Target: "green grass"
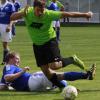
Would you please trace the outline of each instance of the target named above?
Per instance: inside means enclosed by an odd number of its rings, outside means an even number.
[[[83,27],[61,27],[61,41],[60,45],[61,53],[64,57],[67,57],[72,55],[75,54],[85,62],[87,69],[93,62],[97,63],[97,70],[95,80],[90,81],[88,80],[80,80],[72,82],[69,82],[69,84],[73,85],[80,89],[80,92],[76,100],[99,100],[100,98],[100,76],[100,37],[100,27],[89,27],[85,26]],[[40,70],[36,65],[34,55],[32,49],[32,42],[29,36],[25,27],[19,27],[17,26],[16,28],[17,32],[16,32],[17,34],[15,38],[13,38],[13,43],[12,41],[9,45],[11,50],[19,52],[21,55],[21,67],[28,66],[32,67],[31,68],[30,72],[34,72],[35,71]],[[0,92],[0,100],[63,100],[63,98],[57,89],[56,91],[46,92],[38,92],[40,93],[32,92],[21,92],[9,91],[11,92],[6,91]],[[81,71],[78,67],[71,65],[70,66],[60,70],[58,71]],[[2,61],[2,45],[0,42],[0,61]],[[0,66],[0,77],[1,75],[3,66]]]

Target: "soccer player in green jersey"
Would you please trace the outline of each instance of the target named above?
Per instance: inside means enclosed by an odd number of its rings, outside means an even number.
[[[43,72],[52,83],[61,88],[64,86],[60,83],[60,80],[62,80],[62,75],[60,74],[55,73],[54,70],[56,70],[60,68],[64,67],[70,64],[73,64],[79,66],[81,69],[86,70],[84,66],[84,63],[79,59],[75,56],[73,56],[66,58],[61,57],[60,52],[57,41],[56,40],[56,34],[52,26],[52,21],[58,19],[68,17],[75,17],[75,18],[79,17],[83,17],[88,19],[91,18],[92,14],[91,12],[84,13],[76,12],[64,12],[48,10],[45,7],[45,2],[39,0],[35,0],[37,1],[34,1],[34,6],[32,7],[26,7],[22,10],[18,12],[15,12],[11,17],[11,21],[16,20],[23,18],[25,18],[25,21],[28,31],[33,43],[33,48],[37,64],[41,69]],[[93,65],[91,71],[89,71],[89,73],[92,78],[89,79],[93,79],[94,67]],[[64,77],[65,81],[66,79],[66,74]]]

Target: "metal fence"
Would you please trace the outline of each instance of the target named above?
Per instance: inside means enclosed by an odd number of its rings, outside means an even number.
[[[76,19],[77,18],[73,19],[75,18],[70,18],[70,21],[73,22],[87,22],[92,23],[90,22],[95,23],[100,23],[100,9],[99,4],[100,6],[100,0],[58,0],[63,3],[64,6],[66,11],[74,11],[85,12],[92,11],[94,14],[92,18],[88,21],[82,18],[78,18]]]

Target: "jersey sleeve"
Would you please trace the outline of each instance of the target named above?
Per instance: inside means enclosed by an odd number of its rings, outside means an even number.
[[[18,1],[17,4],[18,9],[22,8],[21,7],[21,5]]]
[[[19,2],[15,2],[14,4],[15,8],[15,11],[18,12],[20,10],[21,6]]]
[[[13,12],[11,13],[15,12],[15,8],[13,4],[11,4],[12,6],[11,12]]]
[[[14,74],[14,73],[16,69],[14,66],[6,65],[5,70],[5,75],[10,74]]]
[[[61,16],[61,12],[59,11],[55,11],[49,10],[48,13],[48,18],[51,20],[59,20]]]

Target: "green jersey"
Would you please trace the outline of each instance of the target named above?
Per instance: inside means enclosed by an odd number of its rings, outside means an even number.
[[[52,26],[52,21],[55,20],[59,19],[61,16],[61,12],[55,11],[53,11],[45,9],[43,15],[39,17],[35,16],[34,13],[34,7],[29,7],[26,14],[25,19],[25,20],[29,33],[34,44],[39,45],[41,45],[47,42],[51,39],[56,37],[56,34]]]

